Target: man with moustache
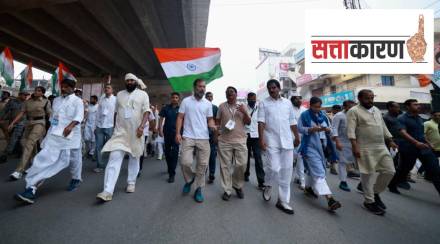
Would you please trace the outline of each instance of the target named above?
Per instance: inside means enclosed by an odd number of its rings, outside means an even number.
[[[33,163],[26,176],[26,190],[22,193],[16,194],[17,200],[30,204],[34,203],[36,196],[36,191],[43,181],[55,175],[66,167],[71,163],[76,167],[71,166],[71,170],[73,177],[68,190],[72,190],[76,188],[81,180],[81,168],[82,162],[80,157],[78,157],[81,147],[81,129],[80,124],[83,120],[84,112],[84,105],[81,99],[76,96],[73,92],[75,87],[76,81],[68,79],[64,79],[61,83],[61,90],[62,96],[55,98],[52,108],[53,112],[51,118],[51,124],[48,132],[42,144],[42,150],[33,158]]]
[[[128,171],[126,192],[131,193],[135,192],[135,185],[140,166],[139,160],[144,148],[143,132],[150,113],[150,107],[149,98],[147,93],[137,88],[138,84],[138,78],[129,72],[125,77],[126,86],[126,90],[121,91],[117,94],[116,117],[116,123],[113,135],[107,143],[103,146],[102,152],[110,152],[109,160],[105,170],[104,183],[104,189],[101,193],[97,194],[97,198],[105,202],[112,200],[114,190],[120,171],[124,156],[128,154]]]
[[[194,198],[196,202],[200,203],[204,201],[202,190],[205,184],[205,175],[210,153],[209,135],[208,126],[216,135],[216,129],[213,117],[212,105],[204,96],[206,88],[206,82],[202,79],[196,79],[193,83],[193,87],[194,95],[184,98],[180,106],[176,124],[176,133],[175,137],[176,143],[181,144],[181,156],[180,161],[185,182],[183,189],[183,194],[188,194],[191,190],[191,186],[195,183],[195,191]],[[196,151],[196,165],[193,171],[192,166],[194,157],[193,152]],[[183,125],[183,134],[180,133]]]

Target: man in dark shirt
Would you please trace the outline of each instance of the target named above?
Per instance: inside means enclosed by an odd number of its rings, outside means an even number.
[[[216,163],[217,151],[217,146],[213,139],[213,134],[211,130],[209,130],[209,134],[210,140],[209,138],[211,152],[210,150],[209,165],[209,172],[208,183],[211,184],[214,182],[215,176]],[[205,94],[205,98],[212,103],[213,99],[213,94],[212,92],[208,92]],[[218,108],[216,105],[212,104],[213,114],[213,118],[216,118],[218,110]]]
[[[400,138],[401,138],[400,133],[400,126],[398,121],[398,117],[401,113],[399,104],[393,101],[389,101],[386,105],[388,112],[384,114],[383,118],[386,125],[391,134],[392,134],[394,141],[398,143]]]
[[[159,132],[160,136],[164,138],[165,148],[165,154],[168,170],[169,177],[168,182],[173,184],[175,176],[175,171],[177,164],[178,160],[179,146],[175,141],[176,127],[176,121],[178,113],[179,108],[180,94],[174,91],[171,95],[171,99],[170,103],[162,108],[159,114],[160,118],[159,125]],[[165,123],[162,122],[165,120]]]
[[[432,182],[440,195],[440,168],[438,159],[425,139],[424,134],[424,126],[423,121],[419,115],[419,109],[420,107],[416,99],[410,99],[404,102],[408,111],[397,118],[401,125],[400,132],[402,139],[399,145],[399,149],[401,157],[395,174],[389,185],[390,191],[397,194],[401,194],[397,188],[397,185],[405,180],[408,174],[414,166],[418,158],[426,169],[426,173],[432,178]]]

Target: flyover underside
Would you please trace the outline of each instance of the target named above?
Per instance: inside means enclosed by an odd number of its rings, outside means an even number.
[[[210,0],[204,0],[29,0],[0,0],[0,48],[7,46],[11,49],[15,60],[25,63],[32,61],[33,66],[48,72],[52,72],[60,61],[66,64],[76,77],[85,78],[104,77],[110,74],[115,78],[121,78],[126,72],[131,72],[147,80],[161,81],[158,86],[166,86],[167,90],[171,90],[165,76],[153,51],[153,47],[168,47],[172,48],[187,47],[203,47],[205,42]],[[157,85],[152,85],[153,90]]]

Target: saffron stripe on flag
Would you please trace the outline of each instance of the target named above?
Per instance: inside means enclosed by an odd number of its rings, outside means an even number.
[[[184,48],[186,49],[178,48],[171,49],[161,48],[154,48],[154,50],[159,61],[161,63],[169,62],[174,61],[187,61],[200,58],[211,56],[221,52],[219,48]]]

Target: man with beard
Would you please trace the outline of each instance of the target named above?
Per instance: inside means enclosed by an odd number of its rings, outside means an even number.
[[[139,169],[139,159],[143,152],[144,146],[144,140],[143,133],[145,125],[148,120],[150,110],[149,97],[147,93],[137,88],[138,82],[138,78],[129,72],[125,77],[126,86],[126,90],[120,91],[117,95],[117,103],[116,107],[117,111],[115,130],[111,138],[103,147],[102,152],[110,152],[109,160],[105,170],[104,183],[104,188],[103,192],[97,194],[97,198],[105,202],[112,200],[114,190],[120,171],[121,166],[125,155],[128,154],[128,172],[126,193],[131,193],[135,192],[135,185]]]
[[[353,154],[357,159],[361,175],[360,176],[365,199],[363,206],[369,211],[377,215],[384,215],[386,207],[379,195],[384,191],[391,180],[395,172],[393,160],[388,150],[387,145],[392,148],[396,149],[397,145],[393,142],[392,137],[386,126],[379,109],[373,105],[374,95],[371,90],[363,89],[358,94],[359,105],[353,107],[347,113],[347,133],[352,145]]]
[[[216,129],[213,117],[212,105],[204,96],[206,88],[206,82],[202,79],[196,79],[193,83],[193,88],[194,92],[193,96],[186,97],[182,102],[180,106],[176,124],[176,132],[175,139],[177,144],[181,144],[181,157],[180,161],[185,182],[183,189],[183,194],[188,194],[191,190],[192,183],[195,183],[196,190],[194,196],[195,201],[200,203],[204,201],[202,190],[205,184],[205,175],[210,153],[209,134],[208,127],[216,134]],[[195,170],[192,169],[194,155],[193,154],[194,150],[196,153],[196,163]],[[183,135],[180,133],[183,125]]]
[[[299,136],[297,128],[297,123],[292,105],[290,101],[280,96],[280,82],[274,79],[267,81],[267,88],[270,96],[262,101],[259,106],[258,117],[259,144],[264,153],[266,159],[264,163],[265,179],[265,188],[263,192],[263,200],[270,201],[272,193],[272,187],[274,183],[278,183],[278,200],[275,207],[288,214],[294,214],[293,208],[289,205],[290,199],[290,186],[293,168],[293,159],[294,147],[299,145]]]
[[[54,103],[52,107],[53,111],[51,118],[51,125],[47,134],[42,144],[42,150],[33,158],[33,163],[26,176],[26,190],[22,193],[16,195],[16,199],[30,204],[34,203],[36,191],[43,181],[55,175],[63,169],[69,166],[69,163],[72,161],[73,165],[81,166],[81,162],[73,162],[73,161],[82,159],[73,155],[79,155],[81,143],[81,132],[80,123],[83,121],[84,109],[82,100],[73,94],[76,82],[75,80],[65,79],[61,82],[61,90],[62,96],[55,98]],[[76,188],[81,180],[80,169],[75,168],[71,168],[73,176],[69,189]]]

